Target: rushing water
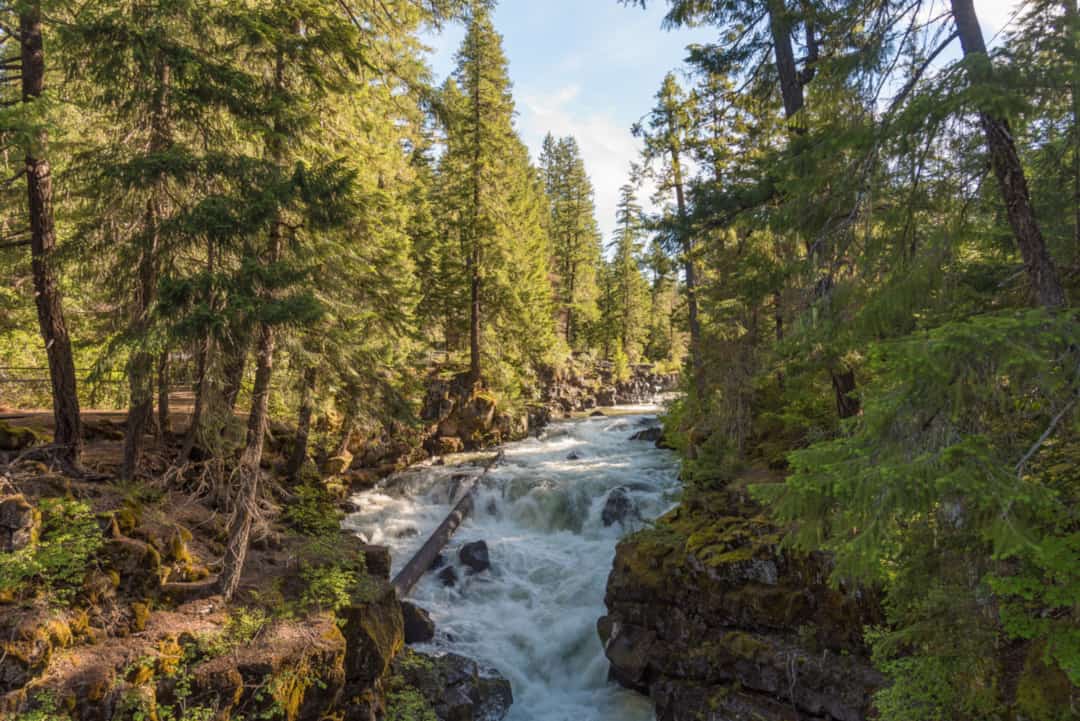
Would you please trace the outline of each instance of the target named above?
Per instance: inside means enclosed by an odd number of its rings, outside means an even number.
[[[556,423],[539,437],[506,446],[505,460],[488,474],[476,495],[475,513],[461,526],[444,555],[458,565],[457,551],[464,543],[485,539],[490,549],[492,570],[471,576],[458,567],[459,584],[448,589],[431,572],[420,582],[410,599],[430,612],[439,629],[434,648],[473,657],[503,674],[512,684],[515,699],[510,721],[649,721],[654,718],[648,700],[607,681],[608,665],[596,632],[596,621],[604,612],[604,591],[618,538],[643,523],[639,519],[605,528],[601,516],[609,492],[622,486],[634,500],[642,518],[652,519],[673,505],[678,489],[675,454],[655,449],[651,443],[630,440],[631,436],[656,422],[654,407],[619,408],[619,415]],[[415,467],[356,499],[363,508],[346,523],[374,543],[389,545],[394,555],[395,572],[402,567],[446,514],[464,471],[477,471],[449,465]]]

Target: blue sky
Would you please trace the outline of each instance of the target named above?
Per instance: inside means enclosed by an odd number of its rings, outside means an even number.
[[[665,73],[682,65],[686,45],[714,40],[716,29],[660,31],[666,1],[653,1],[648,10],[623,6],[615,0],[501,0],[494,16],[496,28],[503,35],[518,113],[517,126],[535,159],[546,132],[577,137],[596,190],[598,220],[607,240],[612,232],[618,188],[626,181],[630,163],[638,157],[639,143],[630,133],[630,127],[648,111]],[[432,48],[431,65],[440,80],[453,69],[453,57],[465,33],[460,26],[449,26],[439,35],[427,36],[426,41]],[[1011,15],[1015,0],[975,0],[987,37],[997,32]]]

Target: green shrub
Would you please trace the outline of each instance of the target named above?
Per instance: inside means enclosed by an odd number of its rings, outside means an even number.
[[[295,488],[296,497],[284,510],[284,518],[287,524],[302,534],[315,537],[338,534],[343,515],[332,498],[321,485],[305,484]]]
[[[424,697],[415,688],[405,686],[397,690],[393,691],[387,695],[387,706],[386,721],[438,721],[434,711]]]
[[[52,602],[58,605],[68,605],[74,599],[97,552],[104,543],[104,537],[92,510],[86,503],[64,498],[54,498],[41,500],[42,530],[38,543],[0,558],[0,592],[20,597],[30,595],[36,590],[44,592]]]

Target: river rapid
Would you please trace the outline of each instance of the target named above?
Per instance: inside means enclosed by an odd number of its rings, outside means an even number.
[[[554,423],[539,437],[505,446],[505,459],[486,476],[476,494],[475,512],[461,527],[443,554],[457,568],[459,582],[448,588],[432,573],[426,574],[409,599],[429,611],[437,626],[437,640],[419,650],[450,651],[474,658],[510,679],[515,699],[509,721],[650,721],[655,717],[649,700],[607,681],[608,664],[596,631],[596,620],[605,613],[604,592],[618,539],[674,506],[679,490],[677,456],[648,442],[629,440],[636,432],[658,424],[655,406],[608,409],[609,416]],[[479,470],[456,465],[453,458],[448,466],[417,466],[354,498],[362,510],[346,519],[346,525],[374,543],[390,546],[396,574],[447,514],[464,472],[475,474]],[[601,515],[610,492],[622,487],[634,501],[639,516],[605,528]],[[458,561],[458,549],[467,542],[486,540],[493,565],[490,571],[470,576]]]

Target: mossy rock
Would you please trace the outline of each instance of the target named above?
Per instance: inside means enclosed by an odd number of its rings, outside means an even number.
[[[388,672],[392,661],[404,647],[404,624],[402,612],[393,589],[387,583],[372,601],[353,605],[338,612],[344,622],[344,631],[347,647],[345,666],[346,676],[350,689],[366,690]]]
[[[0,420],[0,451],[13,452],[23,451],[33,447],[44,441],[33,429],[13,426]]]
[[[0,499],[0,552],[14,552],[36,544],[39,538],[42,520],[40,511],[21,495],[13,495]]]
[[[1059,667],[1045,663],[1045,647],[1043,643],[1032,644],[1027,656],[1023,670],[1018,682],[1016,696],[1016,718],[1028,721],[1068,721],[1076,718],[1073,710],[1077,701],[1077,688],[1071,684],[1065,673]]]
[[[162,581],[161,556],[150,544],[130,538],[116,538],[106,541],[100,554],[105,569],[119,575],[118,590],[123,594],[136,599],[143,599],[154,594],[160,589]]]

